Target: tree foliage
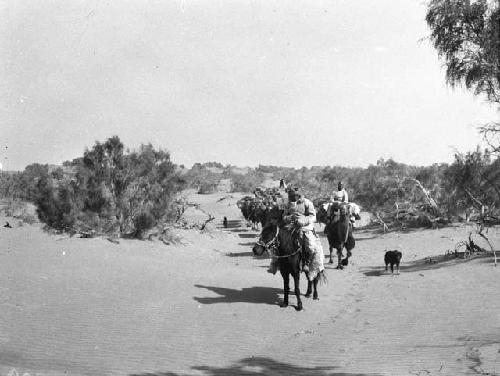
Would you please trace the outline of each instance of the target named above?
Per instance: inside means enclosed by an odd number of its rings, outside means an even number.
[[[141,237],[144,231],[154,226],[160,221],[169,217],[175,193],[184,186],[184,182],[175,172],[175,166],[171,161],[168,152],[154,149],[151,144],[141,146],[138,151],[125,153],[124,146],[116,135],[102,143],[98,142],[90,149],[85,150],[83,157],[65,164],[68,174],[61,171],[57,174],[41,176],[38,181],[36,202],[40,220],[51,227],[64,230],[73,229],[90,229],[99,232],[115,232],[134,237]]]
[[[453,212],[462,209],[478,207],[478,202],[493,208],[500,198],[500,160],[493,158],[488,151],[483,151],[479,148],[474,151],[463,154],[459,153],[455,154],[455,161],[445,171],[443,182],[443,190],[447,191],[446,200],[446,206]]]
[[[452,85],[463,84],[477,94],[485,94],[490,101],[500,104],[500,8],[497,1],[479,0],[474,1],[468,0],[431,0],[428,6],[426,20],[431,30],[431,39],[440,56],[444,58],[446,66],[446,76],[448,83]]]

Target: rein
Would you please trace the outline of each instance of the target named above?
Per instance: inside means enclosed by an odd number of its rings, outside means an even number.
[[[300,252],[301,251],[300,247],[298,250],[293,253],[285,255],[276,255],[273,257],[278,258],[286,258],[294,255]]]
[[[300,252],[301,252],[301,248],[298,248],[296,251],[290,254],[282,255],[274,255],[274,257],[279,259],[282,258],[287,258],[292,256]],[[294,228],[291,233],[292,236],[297,229]]]
[[[270,241],[266,243],[264,242],[260,239],[256,242],[256,244],[261,246],[265,248],[264,249],[268,251],[272,248],[276,248],[276,250],[279,246],[278,235],[279,237],[279,226],[276,226],[276,232],[274,236]],[[284,255],[273,255],[274,258],[286,258],[294,255],[300,252],[301,250],[299,247],[296,251],[290,254]]]
[[[269,248],[273,246],[277,248],[280,245],[278,244],[274,244],[278,238],[279,232],[279,226],[276,226],[276,233],[272,239],[268,242],[267,243],[263,242],[260,238],[256,243],[256,244],[261,246],[264,247],[265,250],[269,250]]]

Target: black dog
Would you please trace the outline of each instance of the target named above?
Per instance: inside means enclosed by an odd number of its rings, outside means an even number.
[[[396,265],[396,274],[399,274],[399,267],[402,254],[400,251],[396,250],[391,250],[393,251],[388,251],[386,252],[384,257],[385,265],[385,269],[387,272],[388,268],[389,263],[390,264],[391,272],[392,273],[394,273],[394,265]]]
[[[224,228],[227,228],[228,226],[228,222],[227,217],[224,216],[223,220],[223,224]]]

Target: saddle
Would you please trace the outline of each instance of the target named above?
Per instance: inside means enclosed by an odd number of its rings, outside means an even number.
[[[329,222],[333,222],[334,223],[339,221],[341,216],[349,215],[350,213],[350,207],[349,203],[335,201],[330,204],[330,205],[327,211],[327,217]]]

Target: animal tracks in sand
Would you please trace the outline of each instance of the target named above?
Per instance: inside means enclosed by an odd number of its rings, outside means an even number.
[[[277,307],[284,294],[281,276],[265,273],[270,259],[254,258],[250,250],[259,233],[247,229],[236,206],[227,206],[239,196],[222,199],[221,195],[193,195],[188,201],[198,200],[201,221],[209,213],[217,218],[208,224],[205,232],[187,229],[181,233],[191,243],[185,247],[154,242],[121,241],[117,244],[79,239],[56,240],[34,227],[24,226],[22,236],[12,231],[8,233],[11,252],[0,253],[0,309],[7,316],[0,324],[1,336],[15,341],[2,342],[5,352],[12,353],[12,364],[0,364],[1,373],[7,366],[24,370],[24,359],[37,359],[42,363],[62,367],[70,374],[100,374],[140,375],[230,374],[249,374],[244,367],[267,370],[269,374],[302,374],[309,375],[346,374],[423,375],[498,374],[499,331],[497,316],[500,311],[499,268],[493,268],[483,259],[438,268],[414,261],[443,253],[449,246],[448,236],[459,239],[468,237],[468,232],[457,228],[420,231],[409,234],[362,234],[368,238],[358,243],[345,270],[337,270],[326,262],[327,283],[318,286],[320,301],[303,300],[305,312],[295,312],[293,295],[288,310]],[[402,275],[394,277],[384,274],[383,257],[385,248],[403,249]],[[84,368],[88,364],[98,365],[99,369],[90,371]],[[305,279],[301,277],[301,293],[305,292]],[[223,216],[228,218],[228,228],[223,227]],[[16,281],[11,282],[12,270],[16,270]],[[15,343],[31,344],[22,348]],[[500,238],[491,238],[500,245]],[[295,360],[291,354],[301,354]],[[61,249],[68,253],[62,258]]]

